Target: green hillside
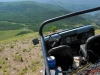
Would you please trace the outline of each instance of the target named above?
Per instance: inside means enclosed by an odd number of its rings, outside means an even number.
[[[90,20],[91,20],[96,23],[100,26],[100,12],[92,16]]]
[[[84,16],[81,17],[85,17],[84,18],[91,21],[95,23],[99,26],[100,26],[100,12],[97,13],[93,15],[89,14],[82,15]]]
[[[5,3],[1,2],[0,5],[0,30],[14,30],[21,29],[25,28],[30,29],[34,31],[38,31],[40,24],[44,21],[51,18],[65,14],[69,13],[69,11],[67,11],[63,8],[62,7],[48,4],[39,3],[32,1],[27,1],[29,2],[25,1],[27,2],[5,2],[7,3],[3,2]],[[78,16],[79,17],[75,17],[68,19],[57,22],[54,23],[46,27],[45,30],[48,30],[46,29],[50,30],[50,27],[53,25],[57,25],[58,30],[60,28],[64,28],[62,29],[67,28],[64,26],[69,25],[74,25],[79,23],[80,25],[80,23],[85,24],[90,24],[90,22],[85,19]]]

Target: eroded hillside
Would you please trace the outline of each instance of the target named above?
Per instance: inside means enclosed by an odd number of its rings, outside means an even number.
[[[9,41],[5,41],[2,43],[0,43],[0,75],[40,75],[40,71],[42,67],[42,56],[41,51],[42,53],[41,49],[40,44],[35,46],[32,44],[32,41],[33,37],[27,37],[29,38],[20,39],[20,37],[18,41],[18,39],[16,40]]]

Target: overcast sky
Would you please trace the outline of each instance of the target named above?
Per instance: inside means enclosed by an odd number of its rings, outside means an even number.
[[[7,2],[18,1],[31,1],[29,0],[0,0],[0,2]]]

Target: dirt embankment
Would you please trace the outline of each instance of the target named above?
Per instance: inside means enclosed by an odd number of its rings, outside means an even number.
[[[42,61],[43,63],[42,59],[43,61],[42,57],[41,48],[40,44],[35,46],[32,44],[32,39],[34,38],[29,38],[27,39],[14,41],[1,44],[0,45],[0,75],[40,75],[40,71],[42,68]]]

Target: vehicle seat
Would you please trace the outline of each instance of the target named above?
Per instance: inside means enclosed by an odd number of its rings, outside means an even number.
[[[85,47],[87,51],[87,53],[89,58],[89,61],[91,61],[93,64],[96,60],[98,60],[98,58],[100,57],[100,54],[99,51],[100,51],[100,35],[96,35],[89,38],[89,39],[86,41],[86,47]],[[91,50],[90,52],[89,50]],[[91,52],[91,51],[93,51]]]
[[[67,69],[73,64],[73,55],[72,51],[70,47],[66,45],[60,45],[62,46],[55,47],[49,50],[48,53],[49,55],[54,56],[55,56],[56,60],[57,67],[58,66],[59,66],[64,69],[64,68]]]
[[[100,57],[100,52],[99,54],[100,48],[100,35],[94,35],[96,36],[92,36],[88,38],[85,45],[81,45],[80,47],[84,55],[88,60],[90,62],[95,63]]]

